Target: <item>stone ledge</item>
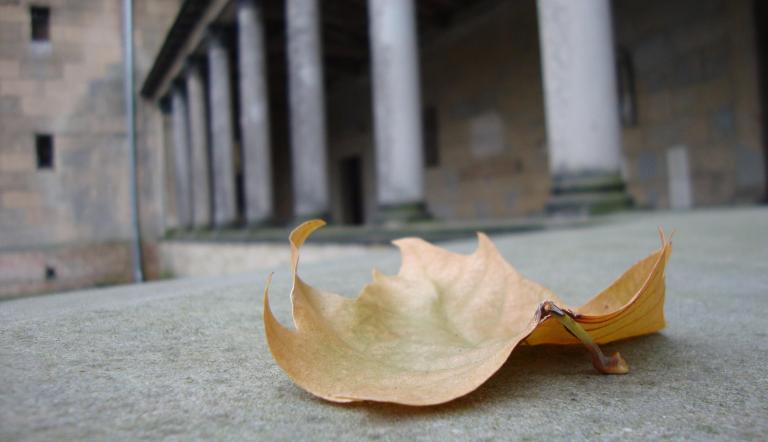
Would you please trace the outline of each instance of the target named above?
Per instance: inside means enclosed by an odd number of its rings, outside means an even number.
[[[473,237],[479,230],[488,234],[517,233],[557,228],[584,226],[595,222],[585,217],[553,218],[538,217],[523,219],[465,222],[424,221],[395,225],[367,226],[328,225],[313,235],[313,243],[350,244],[387,244],[395,239],[411,236],[418,236],[430,241],[435,242]],[[201,242],[262,242],[285,243],[291,230],[287,227],[262,227],[253,229],[244,228],[234,229],[201,229],[168,231],[164,241]]]

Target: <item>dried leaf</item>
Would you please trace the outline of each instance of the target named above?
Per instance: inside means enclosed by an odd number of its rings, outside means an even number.
[[[365,400],[417,405],[428,405],[446,402],[473,391],[501,367],[518,344],[576,344],[580,342],[553,318],[561,308],[592,336],[598,344],[655,332],[664,327],[664,270],[672,245],[663,235],[660,249],[634,265],[609,287],[580,308],[570,309],[553,293],[544,287],[523,277],[506,262],[486,235],[479,233],[477,250],[469,256],[452,253],[416,238],[401,239],[393,242],[402,252],[402,264],[398,275],[386,276],[374,270],[372,282],[354,300],[308,286],[297,274],[300,247],[311,233],[325,224],[320,219],[301,224],[290,235],[294,284],[292,291],[294,330],[283,327],[270,311],[267,288],[264,297],[264,324],[269,347],[277,362],[294,382],[312,394],[334,402],[345,402]]]

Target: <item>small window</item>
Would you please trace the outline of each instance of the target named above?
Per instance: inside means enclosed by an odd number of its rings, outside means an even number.
[[[36,134],[36,145],[37,167],[39,169],[53,169],[54,165],[53,137],[49,134]]]
[[[631,54],[627,49],[621,48],[618,51],[617,64],[618,84],[619,112],[621,123],[624,127],[630,127],[637,126],[638,122],[637,107],[637,101],[634,66]]]
[[[50,17],[50,8],[39,6],[31,6],[30,9],[31,31],[31,37],[32,41],[49,41],[50,37],[50,31],[49,27]]]
[[[44,277],[46,281],[52,281],[56,279],[57,275],[55,267],[48,265],[46,265],[44,271]]]
[[[434,107],[428,107],[423,112],[423,139],[424,159],[426,167],[435,167],[439,166],[439,133],[437,109]]]

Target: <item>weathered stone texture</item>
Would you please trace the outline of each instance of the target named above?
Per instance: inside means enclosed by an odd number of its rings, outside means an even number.
[[[687,147],[691,173],[694,206],[718,205],[758,200],[764,192],[765,171],[763,167],[761,129],[757,123],[760,109],[757,99],[758,91],[752,2],[745,0],[675,1],[617,0],[614,4],[618,45],[629,52],[634,66],[637,98],[637,126],[624,128],[624,141],[629,189],[639,205],[658,208],[669,207],[667,180],[666,150],[681,145]],[[754,163],[744,177],[745,158]]]
[[[436,109],[438,123],[439,165],[427,168],[426,189],[429,209],[436,214],[464,219],[483,218],[499,218],[531,214],[543,209],[549,190],[549,176],[544,142],[546,138],[536,22],[535,2],[501,2],[490,9],[465,18],[455,29],[427,40],[423,60],[424,107]]]
[[[435,109],[438,121],[439,164],[427,167],[425,180],[427,209],[433,216],[455,219],[499,218],[534,213],[543,209],[549,193],[549,177],[544,143],[545,132],[536,25],[536,11],[534,2],[501,2],[456,20],[454,29],[437,33],[427,32],[421,44],[421,86],[423,90],[423,107]],[[337,220],[343,212],[342,196],[345,184],[340,173],[340,161],[351,156],[360,156],[362,161],[364,203],[366,219],[372,221],[376,208],[370,81],[367,77],[356,81],[348,81],[330,91],[329,102],[330,169],[333,212]],[[489,115],[501,125],[475,124],[474,138],[477,149],[473,149],[473,121]],[[495,140],[502,140],[499,145],[485,146]]]
[[[622,131],[628,188],[639,207],[669,208],[666,150],[681,145],[688,147],[695,206],[718,205],[754,201],[764,195],[765,174],[752,9],[749,0],[666,1],[620,0],[613,2],[617,46],[629,54],[635,76],[637,124],[625,125]],[[535,2],[497,2],[473,9],[455,18],[449,28],[422,29],[421,75],[425,108],[434,108],[438,119],[439,165],[427,167],[426,197],[430,212],[441,218],[492,218],[532,214],[543,210],[550,188]],[[370,121],[370,80],[363,79],[338,86],[329,95],[329,119],[332,204],[334,214],[343,213],[341,161],[351,155],[362,156],[367,220],[375,209],[375,188]]]
[[[127,243],[104,243],[61,246],[52,248],[32,249],[20,251],[11,250],[0,251],[0,299],[25,294],[67,290],[86,286],[122,283],[130,281],[130,249]]]
[[[90,244],[97,248],[102,244],[124,241],[130,236],[129,174],[123,86],[121,5],[119,1],[56,0],[43,3],[21,0],[0,3],[0,172],[0,249],[3,270],[14,260],[31,265],[35,278],[27,278],[15,263],[12,268],[19,290],[32,291],[77,287],[123,275],[129,265],[127,246],[123,247],[125,259],[106,259],[92,267],[88,260],[99,261],[98,253],[90,253],[92,249],[66,246],[67,284],[61,285],[38,282],[43,272],[36,268],[47,259],[60,259],[63,244]],[[180,0],[136,0],[135,5],[135,29],[136,81],[140,84],[179,6]],[[29,5],[50,5],[50,42],[30,41]],[[53,134],[54,166],[52,170],[36,170],[35,133]],[[156,217],[162,212],[156,209],[160,185],[142,194],[142,215]],[[155,144],[144,150],[149,157],[157,157]],[[0,282],[0,293],[9,293],[4,276]],[[157,136],[158,129],[138,141]],[[139,103],[139,122],[143,111]]]

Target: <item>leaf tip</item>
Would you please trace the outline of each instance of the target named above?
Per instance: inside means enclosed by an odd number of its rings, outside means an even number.
[[[306,239],[315,231],[327,224],[323,219],[314,219],[303,222],[292,231],[289,236],[289,241],[297,248],[301,247]]]
[[[663,228],[659,225],[658,230],[661,241],[663,247],[669,244],[671,244],[673,238],[677,231],[676,229],[672,229],[669,235],[665,235]]]

